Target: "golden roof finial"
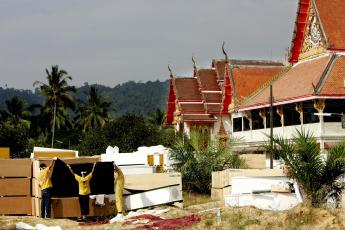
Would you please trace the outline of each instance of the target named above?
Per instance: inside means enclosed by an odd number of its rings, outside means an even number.
[[[173,74],[169,64],[168,65],[168,69],[170,74],[170,78],[173,78]]]
[[[227,64],[229,61],[228,56],[225,50],[224,45],[225,47],[225,42],[223,41],[222,47],[222,51],[225,56],[225,60]]]

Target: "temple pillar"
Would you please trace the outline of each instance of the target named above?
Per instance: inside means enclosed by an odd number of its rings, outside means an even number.
[[[284,127],[284,117],[283,106],[277,106],[276,110],[278,115],[280,116],[280,118],[281,126]]]
[[[295,106],[296,111],[299,113],[300,117],[299,117],[301,125],[303,125],[303,107],[301,101],[300,103],[296,103]]]
[[[246,117],[249,121],[250,130],[252,130],[252,116],[251,111],[247,111],[244,113],[244,117]]]
[[[314,100],[314,108],[318,111],[316,112],[321,113],[317,116],[319,116],[319,132],[318,136],[322,136],[324,132],[324,120],[323,115],[319,115],[323,113],[325,106],[325,100],[323,99],[316,99],[318,100]]]
[[[265,109],[261,109],[259,112],[259,115],[263,120],[264,129],[266,129],[267,125],[266,127],[266,114]]]

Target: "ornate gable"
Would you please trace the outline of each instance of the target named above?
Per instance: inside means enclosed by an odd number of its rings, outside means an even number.
[[[313,5],[312,4],[310,8],[309,6],[308,14],[308,18],[306,28],[305,26],[304,39],[302,45],[301,52],[298,59],[303,60],[317,56],[326,52],[326,42],[322,32],[321,25],[316,13],[315,12]]]

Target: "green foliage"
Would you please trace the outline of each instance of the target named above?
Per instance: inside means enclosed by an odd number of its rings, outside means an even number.
[[[332,197],[339,201],[339,196],[344,187],[344,183],[338,180],[341,175],[345,173],[345,142],[343,142],[331,149],[328,155],[324,157],[322,157],[319,146],[315,138],[308,132],[297,130],[291,141],[277,136],[273,138],[274,145],[273,148],[266,146],[267,150],[272,151],[273,154],[284,160],[285,165],[288,167],[290,177],[295,179],[302,188],[307,198],[313,206],[318,206],[324,204],[327,200],[327,198]]]
[[[6,122],[1,122],[0,125],[0,146],[3,146],[10,147],[11,155],[11,157],[29,157],[29,152],[27,148],[28,147],[29,139],[29,128],[25,125],[22,123],[12,124],[12,123],[8,121]]]
[[[245,163],[238,155],[231,152],[231,149],[234,143],[230,141],[225,145],[215,141],[205,141],[208,140],[206,136],[197,132],[192,132],[190,135],[190,139],[184,138],[176,141],[176,144],[172,146],[171,155],[171,159],[175,162],[173,165],[174,169],[182,174],[183,183],[186,189],[202,193],[209,193],[211,188],[212,171],[218,171],[230,168],[241,168]]]
[[[107,102],[107,100],[101,95],[99,95],[97,90],[95,87],[91,87],[88,96],[87,94],[87,99],[86,103],[82,103],[79,108],[79,121],[83,131],[100,127],[102,127],[111,120],[111,118],[109,114],[111,103]]]

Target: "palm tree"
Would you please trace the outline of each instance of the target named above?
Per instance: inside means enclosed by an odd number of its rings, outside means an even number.
[[[265,147],[276,156],[282,159],[288,168],[288,174],[291,178],[295,179],[302,189],[312,206],[318,206],[326,203],[328,198],[334,198],[337,202],[344,187],[344,182],[339,180],[341,175],[345,174],[345,142],[342,142],[329,150],[329,152],[325,157],[321,153],[320,148],[315,138],[309,132],[301,131],[297,131],[291,141],[277,136],[273,137],[273,148],[269,145]]]
[[[27,127],[29,127],[30,122],[29,121],[30,113],[27,107],[26,106],[26,101],[18,96],[15,96],[10,99],[5,101],[6,106],[4,111],[2,111],[2,118],[9,121],[14,125],[20,123],[26,126]]]
[[[99,95],[98,90],[93,85],[90,89],[89,93],[87,96],[87,101],[80,106],[79,111],[79,118],[83,131],[99,127],[102,127],[111,120],[111,118],[109,114],[111,103],[107,101],[106,100],[102,95]]]
[[[58,65],[56,65],[51,67],[51,73],[47,68],[46,71],[48,83],[46,84],[42,82],[38,81],[34,82],[34,86],[36,85],[40,85],[41,94],[46,97],[43,107],[52,114],[52,141],[51,146],[54,147],[54,139],[56,122],[56,118],[57,110],[63,110],[66,108],[74,108],[75,104],[74,103],[74,99],[71,93],[76,91],[75,86],[68,86],[67,80],[72,80],[72,77],[68,75],[66,71],[62,69],[59,69]]]

